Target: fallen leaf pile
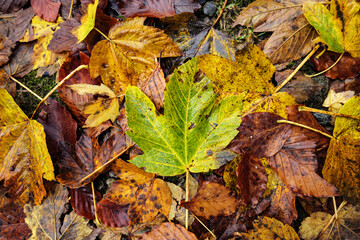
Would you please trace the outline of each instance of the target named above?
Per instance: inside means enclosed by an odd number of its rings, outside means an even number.
[[[218,26],[225,24],[223,13],[240,7],[238,1],[230,1],[222,7],[219,0],[217,16],[206,22],[202,13],[205,1],[187,0],[102,0],[84,1],[56,0],[0,1],[0,239],[236,239],[313,239],[327,235],[333,238],[350,238],[359,235],[360,163],[360,106],[358,93],[359,57],[360,2],[352,0],[334,0],[330,2],[291,0],[257,0],[242,9],[232,24],[234,28],[250,32],[244,45]],[[59,83],[56,88],[60,101],[45,97],[34,111],[29,118],[12,98],[18,94],[15,83],[35,69],[38,77],[56,75]],[[290,63],[304,57],[319,42],[323,46],[312,58],[317,71],[322,71],[339,61],[325,76],[333,79],[351,81],[351,91],[340,91],[316,78],[306,77],[299,71],[285,87],[280,86],[292,72]],[[336,116],[323,127],[308,109],[314,105],[328,108],[328,114]],[[247,40],[261,32],[270,32],[270,37],[257,45]],[[342,198],[350,203],[341,205],[337,210],[337,205]],[[325,97],[316,103],[311,102],[320,96]],[[325,112],[311,108],[315,112]]]

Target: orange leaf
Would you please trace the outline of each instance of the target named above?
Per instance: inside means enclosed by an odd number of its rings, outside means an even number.
[[[188,231],[183,227],[180,225],[169,222],[168,223],[164,223],[160,225],[153,227],[151,231],[143,236],[142,240],[171,240],[175,239],[184,240],[197,240],[196,236],[192,233]]]

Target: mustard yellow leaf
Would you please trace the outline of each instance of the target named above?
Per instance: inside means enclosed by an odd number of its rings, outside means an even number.
[[[31,30],[27,30],[24,36],[20,41],[21,42],[28,42],[45,37],[48,35],[52,35],[56,30],[60,28],[59,26],[60,22],[61,24],[64,20],[60,17],[59,16],[56,22],[48,22],[44,20],[36,15],[32,18],[31,25],[32,29]]]
[[[216,93],[220,93],[222,95],[228,95],[235,94],[247,91],[255,93],[270,94],[274,90],[274,86],[272,85],[271,78],[275,70],[275,68],[261,50],[256,45],[252,45],[240,52],[236,56],[236,62],[220,57],[213,55],[206,55],[198,56],[199,68],[211,79],[214,84],[214,89]]]
[[[113,91],[102,83],[99,87],[98,85],[84,84],[76,84],[68,86],[73,90],[82,95],[87,94],[98,94],[99,96],[97,100],[86,105],[83,110],[85,114],[90,114],[86,121],[84,127],[86,128],[91,127],[95,127],[99,125],[103,122],[108,120],[115,121],[116,117],[120,114],[119,109],[119,102],[117,97]]]
[[[10,188],[10,194],[14,201],[21,203],[33,202],[40,205],[42,199],[47,195],[43,184],[43,177],[48,180],[55,180],[53,164],[47,149],[44,131],[42,125],[34,120],[29,120],[27,117],[17,105],[5,89],[0,89],[0,181],[4,180],[4,186]]]
[[[324,167],[322,171],[325,179],[336,186],[343,195],[350,198],[356,199],[360,199],[360,176],[359,178],[360,170],[360,133],[359,120],[351,119],[349,118],[337,117],[335,122],[334,135],[335,139],[331,140]],[[360,96],[355,96],[347,101],[339,113],[356,116],[360,116]]]
[[[318,32],[320,36],[320,41],[326,44],[329,48],[329,50],[340,53],[344,52],[344,40],[342,32],[342,28],[343,26],[341,20],[337,18],[333,15],[330,12],[322,3],[318,3],[313,1],[305,1],[303,5],[303,11],[305,16],[309,22]]]
[[[360,29],[360,13],[356,13],[349,21],[346,21],[345,26],[344,36],[345,50],[350,53],[352,57],[356,58],[360,58],[360,33],[359,35]]]
[[[105,40],[98,42],[93,49],[89,64],[91,77],[101,76],[104,84],[111,88],[118,95],[124,94],[128,85],[132,85],[144,88],[143,83],[147,80],[154,70],[156,66],[154,59],[160,56],[160,52],[162,57],[173,57],[180,56],[181,52],[174,42],[162,30],[152,27],[143,25],[145,18],[128,19],[113,26],[109,32],[109,37],[112,42]]]
[[[81,17],[81,25],[73,29],[72,33],[78,38],[78,43],[82,42],[87,36],[90,32],[95,26],[95,22],[96,12],[99,1],[100,0],[95,0],[94,4],[89,4],[87,9],[87,13]]]

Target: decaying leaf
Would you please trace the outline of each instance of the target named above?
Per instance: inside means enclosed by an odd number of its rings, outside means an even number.
[[[359,176],[360,170],[360,147],[359,149],[360,140],[359,121],[354,119],[337,117],[335,121],[334,133],[333,134],[335,138],[331,139],[329,148],[323,171],[324,178],[335,185],[343,195],[350,198],[359,199],[360,197],[360,180]],[[339,113],[356,116],[360,116],[360,96],[355,96],[347,101]]]
[[[46,191],[43,185],[43,177],[48,180],[55,180],[53,164],[47,149],[43,127],[39,123],[34,120],[29,120],[28,118],[16,104],[12,98],[5,89],[0,89],[0,176],[0,180],[4,180],[4,186],[10,188],[10,196],[17,202],[23,204],[30,202],[34,202],[36,204],[40,204],[42,199],[46,196]]]
[[[330,220],[332,216],[328,213],[322,212],[314,212],[302,222],[299,230],[299,234],[302,239],[325,239],[322,237],[329,236],[329,229],[326,230],[322,236],[319,236],[321,232],[328,223]]]
[[[61,238],[66,239],[70,238],[75,239],[82,239],[90,234],[92,231],[87,225],[88,221],[72,212],[66,215],[63,221],[59,220],[66,211],[65,205],[68,201],[68,193],[67,188],[59,184],[54,184],[49,187],[49,195],[41,205],[32,207],[29,205],[24,206],[24,210],[27,216],[25,220],[29,227],[32,231],[32,235],[30,239],[49,239],[56,240]]]
[[[0,0],[0,13],[6,13],[15,12],[19,10],[22,7],[27,4],[28,0]]]
[[[276,239],[278,238],[283,239],[296,240],[300,240],[300,238],[292,227],[286,224],[285,225],[279,221],[273,218],[263,217],[259,217],[259,220],[258,220],[253,223],[255,229],[251,230],[247,233],[239,233],[238,236],[240,236],[244,239]]]
[[[101,76],[103,83],[113,90],[117,95],[121,95],[125,93],[126,89],[129,84],[134,86],[143,87],[143,83],[148,79],[156,67],[155,58],[160,57],[173,57],[180,56],[181,52],[172,40],[162,30],[152,27],[143,25],[145,18],[136,17],[138,18],[128,19],[113,26],[110,30],[108,36],[111,41],[103,40],[97,43],[93,49],[90,61],[90,72],[92,79]]]
[[[120,114],[119,109],[119,102],[118,98],[112,90],[103,84],[99,85],[101,86],[86,84],[74,84],[69,86],[72,90],[76,91],[79,95],[90,94],[96,95],[98,96],[97,100],[88,103],[84,106],[82,106],[84,114],[89,115],[85,123],[84,128],[95,127],[108,120],[115,121],[116,117]]]
[[[70,202],[73,209],[77,215],[82,216],[88,219],[94,220],[95,219],[95,215],[93,197],[93,193],[90,184],[87,185],[76,189],[70,189]],[[95,190],[95,198],[96,202],[98,202],[102,199],[100,193]]]
[[[57,18],[61,3],[61,0],[31,0],[31,5],[34,10],[35,13],[40,17],[49,22],[52,22],[56,20]]]
[[[105,197],[107,199],[119,205],[125,206],[130,205],[127,213],[131,224],[138,224],[152,221],[160,212],[166,216],[169,215],[171,203],[172,201],[170,189],[164,181],[157,178],[153,174],[145,172],[131,163],[126,163],[120,159],[116,161],[116,165],[113,165],[112,169],[121,179],[113,182]]]
[[[236,211],[237,205],[237,201],[235,197],[231,196],[231,191],[224,186],[220,184],[211,182],[204,182],[200,188],[197,194],[194,198],[187,202],[182,203],[183,206],[188,209],[198,217],[203,217],[207,219],[211,219],[218,216],[226,216],[230,215]]]
[[[146,171],[168,176],[178,175],[187,171],[194,172],[205,172],[219,167],[235,157],[235,154],[227,150],[223,150],[236,134],[236,129],[240,122],[238,115],[241,109],[242,96],[231,96],[223,100],[213,109],[216,96],[209,80],[206,76],[202,75],[198,68],[196,59],[192,59],[181,66],[172,74],[165,93],[165,115],[156,115],[154,104],[136,87],[129,87],[126,93],[126,100],[127,122],[130,129],[127,133],[140,147],[146,153],[130,161],[140,167],[146,167]]]
[[[9,94],[13,97],[15,97],[16,93],[16,83],[10,79],[7,73],[2,69],[0,69],[0,88],[7,90]]]
[[[196,235],[186,230],[185,228],[180,225],[172,223],[164,223],[160,225],[153,227],[151,231],[143,236],[142,240],[163,240],[182,239],[193,240],[197,240]]]

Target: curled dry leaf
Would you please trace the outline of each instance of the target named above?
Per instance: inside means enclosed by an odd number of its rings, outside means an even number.
[[[49,22],[54,22],[57,18],[61,3],[61,1],[59,0],[31,0],[31,5],[34,10],[35,13],[40,17]]]
[[[22,111],[5,89],[0,89],[0,177],[0,181],[4,180],[4,186],[10,188],[9,193],[15,202],[23,204],[31,202],[36,204],[40,204],[42,200],[46,195],[46,191],[43,185],[43,177],[48,180],[55,180],[54,175],[54,170],[51,158],[48,152],[46,144],[45,135],[42,125],[34,120],[30,120]]]
[[[231,191],[224,186],[220,184],[211,182],[204,182],[198,191],[197,195],[194,198],[187,202],[182,203],[182,206],[188,209],[192,212],[199,217],[203,217],[207,219],[211,219],[218,216],[226,216],[230,215],[236,211],[237,205],[237,201],[235,197],[231,196],[232,195]]]
[[[170,240],[174,239],[187,240],[197,240],[196,235],[188,231],[183,227],[180,225],[172,223],[168,222],[170,223],[164,223],[160,225],[153,227],[151,231],[145,234],[142,239],[145,240]]]
[[[129,208],[127,212],[131,224],[138,224],[151,221],[160,213],[161,213],[167,217],[169,214],[172,200],[170,189],[164,181],[154,177],[154,174],[147,173],[130,163],[125,162],[120,159],[118,159],[112,169],[121,179],[113,182],[105,197],[107,199],[119,205],[125,206],[129,204]]]
[[[24,210],[27,216],[25,220],[29,227],[32,231],[32,235],[30,239],[59,239],[59,235],[66,239],[70,238],[77,239],[82,239],[89,235],[92,231],[87,225],[88,221],[83,218],[78,216],[73,212],[66,214],[62,222],[61,219],[62,215],[67,212],[65,205],[68,201],[68,193],[67,188],[59,184],[48,184],[49,195],[40,206],[31,207],[30,205],[25,205]]]
[[[248,231],[248,233],[240,233],[236,235],[243,237],[241,238],[244,239],[276,239],[278,238],[283,239],[296,240],[300,240],[300,238],[292,227],[286,224],[285,225],[279,221],[273,218],[263,217],[259,217],[259,219],[254,221],[253,225],[255,229]]]
[[[328,110],[332,112],[339,112],[339,111],[347,101],[355,95],[355,92],[353,91],[345,91],[336,93],[333,89],[330,89],[328,93],[328,95],[324,101],[323,104],[324,107],[328,107]]]

